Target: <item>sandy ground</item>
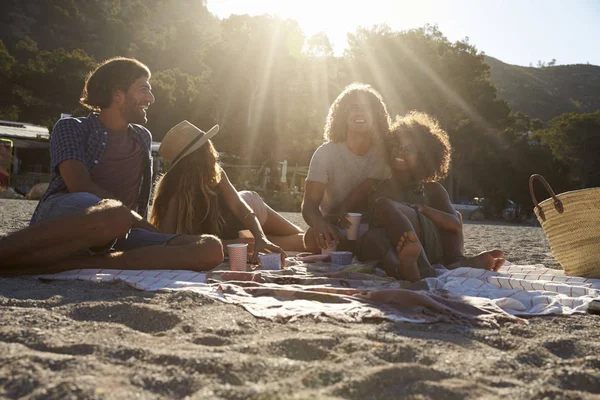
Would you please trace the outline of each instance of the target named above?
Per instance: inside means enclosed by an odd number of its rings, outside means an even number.
[[[42,282],[34,278],[0,279],[0,398],[55,399],[78,398],[184,398],[257,399],[320,398],[380,399],[405,398],[426,399],[500,398],[547,399],[600,398],[600,318],[591,315],[531,318],[528,325],[507,324],[497,330],[447,324],[418,325],[385,323],[346,324],[335,322],[317,322],[307,319],[292,323],[280,324],[257,319],[239,307],[222,304],[193,293],[145,293],[123,285],[74,282]],[[465,225],[466,249],[469,254],[494,247],[505,249],[508,259],[520,263],[540,263],[556,267],[541,228],[482,223]],[[0,235],[25,226],[36,203],[16,200],[0,200]],[[300,224],[300,215],[285,214]]]

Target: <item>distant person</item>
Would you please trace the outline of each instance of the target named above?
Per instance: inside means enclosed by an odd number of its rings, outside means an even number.
[[[171,164],[170,169],[159,180],[156,188],[150,220],[161,232],[168,233],[199,234],[211,234],[219,237],[227,243],[237,242],[241,230],[250,230],[254,238],[254,256],[259,252],[273,252],[285,255],[284,249],[294,251],[303,251],[303,231],[269,207],[255,191],[237,191],[231,183],[226,173],[218,164],[218,154],[210,140],[218,131],[217,125],[206,133],[187,121],[183,121],[170,130],[163,140],[159,149],[160,155]]]
[[[82,104],[94,111],[84,118],[63,118],[55,125],[51,137],[51,182],[34,213],[29,227],[0,240],[0,274],[11,275],[30,273],[45,273],[76,268],[157,269],[179,269],[202,270],[213,268],[223,261],[223,249],[219,239],[211,235],[184,235],[160,233],[146,219],[152,181],[151,133],[141,125],[147,123],[146,110],[155,100],[150,84],[151,71],[137,59],[113,58],[102,63],[86,80],[81,100]]]
[[[452,205],[446,190],[439,182],[446,177],[449,169],[451,149],[447,133],[426,113],[413,112],[396,120],[392,126],[386,142],[387,155],[392,171],[392,178],[378,182],[366,182],[372,189],[369,198],[371,213],[370,228],[363,238],[360,249],[360,257],[365,260],[381,260],[388,275],[413,282],[436,274],[431,265],[435,263],[445,264],[449,269],[460,267],[471,267],[497,271],[504,264],[504,253],[500,250],[487,251],[468,259],[463,254],[463,235],[461,218]]]
[[[311,159],[302,204],[302,214],[306,222],[310,226],[305,235],[305,245],[309,251],[316,253],[343,239],[341,231],[350,225],[345,217],[347,212],[359,210],[366,205],[356,199],[365,199],[370,187],[360,192],[353,192],[362,182],[369,178],[380,180],[388,178],[390,174],[384,155],[383,143],[389,127],[389,114],[380,94],[368,84],[354,83],[345,88],[330,107],[324,131],[325,143],[316,150]]]

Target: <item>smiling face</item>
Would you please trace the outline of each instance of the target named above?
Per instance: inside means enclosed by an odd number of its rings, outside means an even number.
[[[348,131],[353,133],[368,134],[373,130],[374,121],[371,106],[367,100],[358,96],[352,100],[346,108],[346,120]]]
[[[433,118],[424,113],[414,111],[402,117],[397,117],[385,142],[389,162],[395,178],[404,183],[412,183],[435,182],[445,179],[448,173],[450,161],[451,147],[448,135]]]
[[[406,178],[414,177],[419,166],[419,150],[417,146],[409,135],[400,133],[396,133],[391,137],[386,145],[390,161],[390,165],[394,174],[394,175]]]
[[[131,84],[127,92],[124,96],[119,108],[123,117],[128,123],[143,124],[147,122],[146,110],[155,100],[155,98],[151,91],[151,88],[148,77],[140,77]]]

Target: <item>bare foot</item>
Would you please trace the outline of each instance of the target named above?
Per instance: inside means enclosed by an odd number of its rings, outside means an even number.
[[[422,250],[421,245],[415,233],[411,231],[403,233],[396,247],[396,249],[400,263],[398,270],[398,278],[404,280],[415,282],[421,279],[418,267],[417,260]]]
[[[459,266],[469,267],[488,270],[497,272],[501,268],[505,261],[503,250],[495,249],[491,251],[486,251],[481,253],[476,256],[461,261]]]

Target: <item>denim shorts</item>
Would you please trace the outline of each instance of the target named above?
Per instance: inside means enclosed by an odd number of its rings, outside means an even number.
[[[72,213],[81,212],[90,207],[97,205],[102,199],[90,193],[82,192],[77,193],[62,193],[51,196],[44,201],[38,208],[31,221],[30,225],[43,221],[58,219]],[[154,232],[139,228],[132,228],[125,238],[117,238],[106,246],[101,249],[89,249],[93,254],[111,251],[123,251],[150,246],[164,245],[180,234],[169,234]]]

